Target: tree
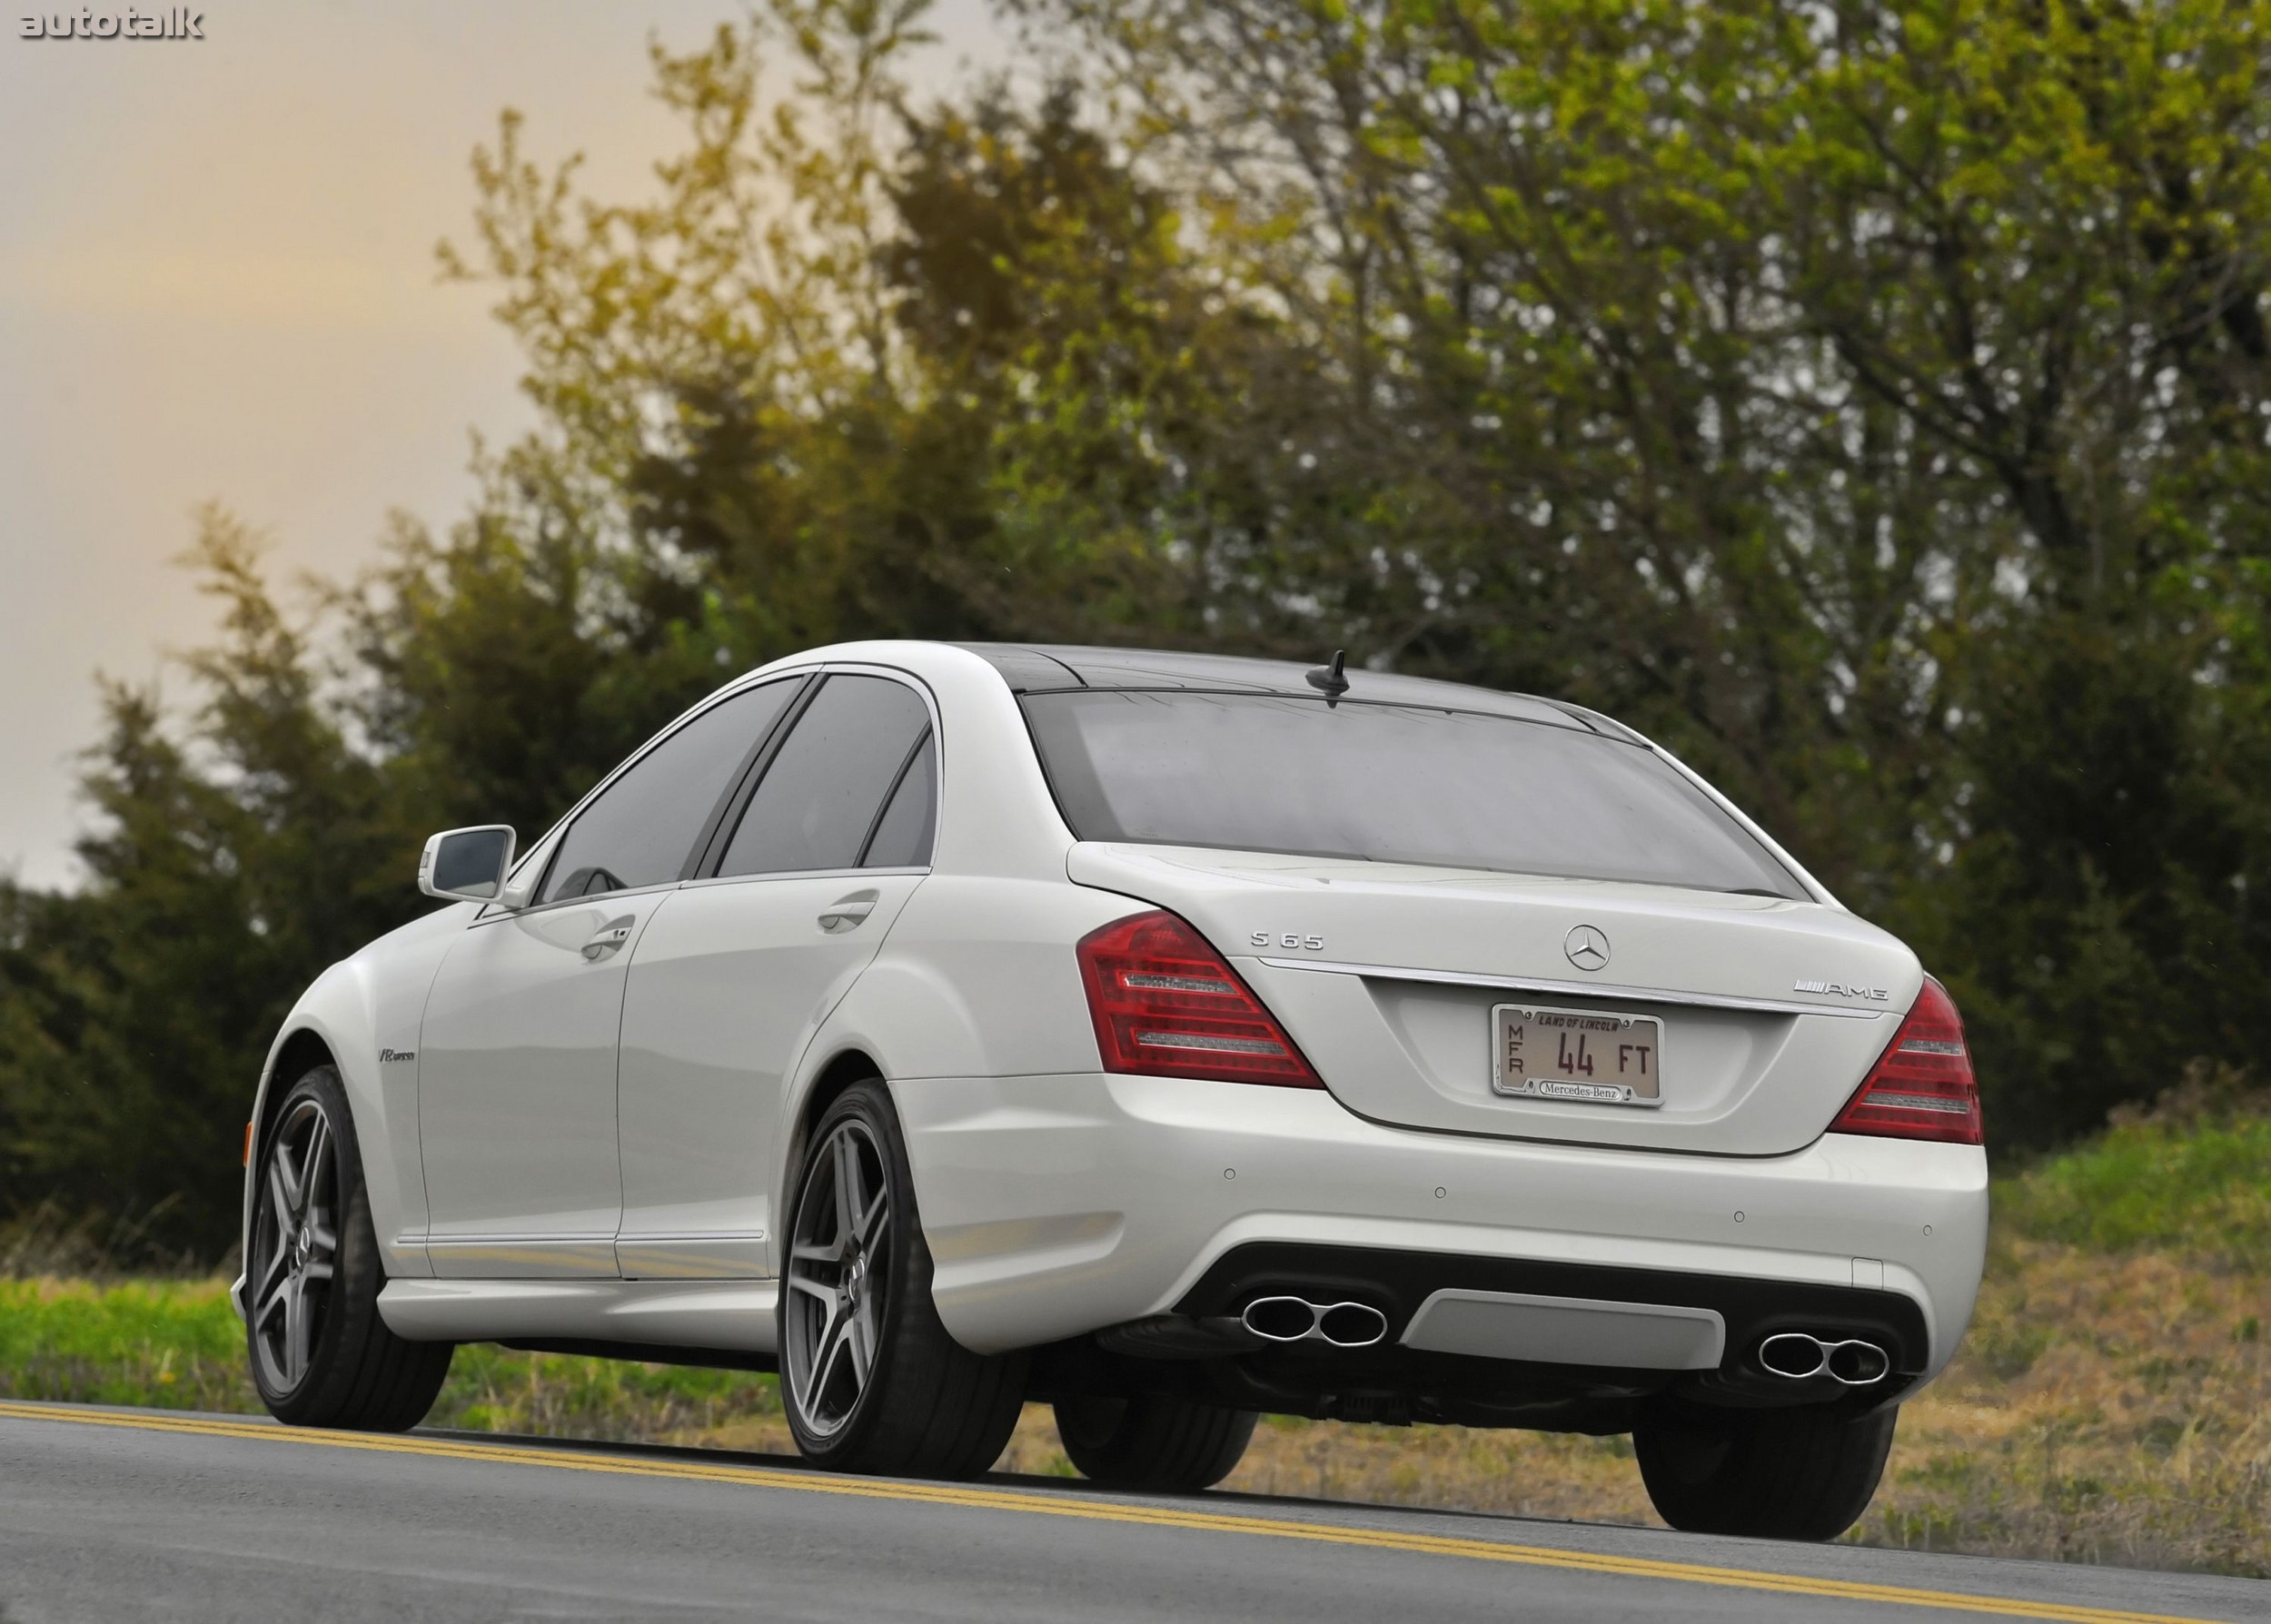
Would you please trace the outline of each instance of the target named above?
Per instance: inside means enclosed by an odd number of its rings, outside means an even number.
[[[77,846],[89,880],[74,896],[0,894],[0,1139],[11,1208],[45,1201],[138,1221],[149,1245],[215,1253],[234,1232],[240,1188],[238,1144],[265,1050],[292,1001],[313,973],[407,916],[417,900],[399,881],[414,871],[417,841],[396,820],[378,771],[352,749],[318,698],[306,641],[277,611],[257,572],[257,539],[225,512],[206,510],[189,559],[223,609],[223,640],[192,660],[203,688],[187,744],[170,736],[156,694],[113,686],[106,690],[107,736],[92,752],[84,786],[100,822]]]
[[[1858,904],[1916,938],[1969,1001],[1995,1121],[2022,1143],[2089,1126],[2111,1100],[2152,1091],[2197,1049],[2244,1060],[2264,1040],[2266,946],[2246,904],[2262,879],[2260,671],[2256,670],[2265,474],[2264,287],[2271,260],[2265,8],[2194,4],[1711,5],[1468,0],[1032,0],[1019,8],[1075,47],[1127,107],[1145,161],[1216,205],[1215,251],[1248,270],[1348,381],[1347,403],[1443,492],[1433,530],[1383,530],[1437,590],[1382,656],[1410,667],[1582,697],[1646,726],[1715,775]]]
[[[295,624],[276,607],[243,527],[210,512],[193,558],[223,612],[185,713],[117,688],[89,773],[88,885],[69,896],[0,889],[0,1202],[144,1213],[172,1201],[153,1237],[217,1251],[233,1227],[234,1125],[274,1023],[322,965],[421,906],[407,880],[419,837],[459,821],[544,828],[627,751],[728,673],[811,644],[863,636],[1089,639],[1316,657],[1343,645],[1369,664],[1575,698],[1642,726],[1724,784],[1853,903],[1914,941],[1967,1007],[1998,1144],[2048,1144],[2162,1087],[2195,1055],[2243,1065],[2271,1038],[2271,669],[2266,282],[2271,269],[2271,0],[1789,5],[1788,0],[1016,0],[1055,74],[1037,95],[992,83],[917,107],[901,74],[922,34],[922,0],[781,0],[652,69],[686,135],[642,202],[590,197],[575,163],[539,163],[511,114],[475,161],[474,233],[442,266],[493,289],[540,426],[479,462],[481,495],[445,531],[399,520],[378,565]]]

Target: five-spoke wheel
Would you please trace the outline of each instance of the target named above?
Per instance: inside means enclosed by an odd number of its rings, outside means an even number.
[[[813,1155],[813,1175],[808,1180],[790,1234],[782,1356],[807,1425],[818,1436],[834,1436],[849,1419],[873,1377],[882,1341],[882,1306],[892,1275],[889,1252],[890,1199],[884,1154],[866,1122],[849,1116],[838,1122]]]
[[[248,1282],[250,1342],[268,1386],[282,1392],[295,1390],[304,1379],[329,1302],[336,1271],[338,1179],[335,1134],[322,1103],[312,1094],[302,1094],[272,1132],[253,1225],[253,1251]]]
[[[379,1316],[377,1303],[385,1278],[363,1180],[352,1110],[336,1070],[326,1065],[302,1075],[275,1109],[256,1143],[259,1166],[243,1298],[252,1373],[264,1403],[279,1420],[304,1425],[393,1431],[413,1426],[429,1411],[451,1364],[451,1344],[410,1342],[394,1335]]]
[[[941,1321],[932,1295],[932,1263],[915,1205],[912,1175],[889,1092],[879,1080],[853,1084],[829,1104],[812,1128],[795,1190],[778,1322],[785,1409],[799,1451],[818,1465],[844,1471],[945,1477],[968,1476],[986,1470],[1000,1453],[1021,1409],[1026,1363],[1023,1354],[985,1356],[957,1344]]]

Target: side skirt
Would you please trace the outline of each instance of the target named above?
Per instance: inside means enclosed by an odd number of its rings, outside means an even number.
[[[590,1343],[656,1350],[650,1358],[669,1358],[663,1350],[680,1349],[699,1353],[771,1355],[777,1351],[777,1281],[473,1280],[399,1279],[390,1281],[379,1297],[380,1316],[396,1334],[415,1341]]]

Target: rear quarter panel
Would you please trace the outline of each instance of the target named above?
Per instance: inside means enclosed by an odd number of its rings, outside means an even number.
[[[804,1154],[795,1125],[807,1121],[812,1092],[841,1055],[865,1055],[888,1081],[904,1115],[924,1114],[917,1097],[945,1079],[1017,1077],[1093,1071],[1099,1056],[1073,948],[1082,936],[1145,906],[1130,898],[1050,881],[934,875],[925,880],[902,911],[881,952],[821,1026],[784,1097],[775,1212],[787,1213]],[[966,1193],[938,1184],[917,1165],[917,1197],[927,1231],[958,1210]]]

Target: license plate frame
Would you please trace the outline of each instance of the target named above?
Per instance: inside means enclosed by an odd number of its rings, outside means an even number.
[[[1661,1016],[1625,1011],[1563,1008],[1542,1004],[1508,1002],[1493,1005],[1490,1015],[1491,1087],[1498,1097],[1655,1110],[1663,1104],[1664,1023]],[[1649,1035],[1644,1057],[1634,1054],[1643,1046],[1620,1038],[1644,1031]],[[1590,1075],[1570,1074],[1582,1070],[1576,1059],[1591,1061]],[[1521,1028],[1519,1044],[1509,1031],[1510,1025]],[[1641,1093],[1643,1080],[1652,1092]]]

